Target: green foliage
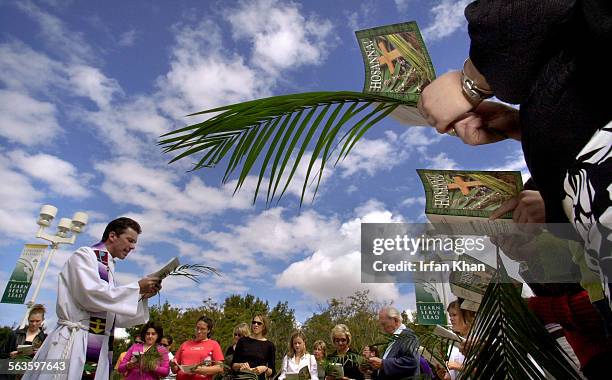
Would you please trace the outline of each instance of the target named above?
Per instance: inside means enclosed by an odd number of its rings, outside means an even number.
[[[159,142],[165,148],[165,152],[178,153],[170,162],[186,157],[201,155],[193,169],[216,166],[223,158],[230,157],[222,182],[227,183],[234,172],[239,172],[235,191],[239,190],[257,162],[261,162],[254,197],[255,202],[264,177],[268,176],[266,201],[270,204],[276,196],[282,197],[308,147],[312,150],[302,189],[301,202],[311,179],[316,180],[315,193],[321,180],[325,166],[335,153],[337,146],[342,145],[336,159],[336,163],[347,156],[361,137],[373,126],[405,102],[385,96],[355,92],[341,91],[337,92],[316,92],[269,97],[198,112],[192,115],[217,114],[205,121],[165,134]],[[353,119],[358,121],[348,123]]]
[[[488,287],[467,340],[475,343],[469,347],[464,364],[463,378],[478,379],[544,379],[549,378],[538,370],[533,361],[526,356],[528,352],[538,365],[557,379],[581,379],[571,366],[565,353],[523,301],[506,272],[498,252],[498,268]]]
[[[341,323],[347,325],[352,336],[352,341],[350,345],[354,350],[360,352],[365,345],[371,345],[380,341],[380,336],[378,322],[378,311],[383,304],[375,302],[369,298],[369,291],[358,291],[346,298],[337,299],[333,298],[329,300],[326,307],[320,307],[320,312],[316,313],[305,322],[303,328],[308,341],[308,349],[312,350],[312,343],[316,340],[320,339],[326,342],[328,355],[335,350],[331,340],[331,331],[334,326]]]
[[[0,327],[0,349],[1,349],[6,345],[12,330],[10,327],[6,326],[2,327]]]

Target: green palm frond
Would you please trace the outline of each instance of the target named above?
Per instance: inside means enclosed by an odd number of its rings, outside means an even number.
[[[168,276],[182,276],[187,278],[195,282],[200,283],[199,277],[200,273],[206,275],[213,274],[218,276],[222,276],[217,269],[213,267],[208,266],[201,264],[184,264],[175,268],[175,269],[168,273]]]
[[[260,166],[253,202],[256,201],[263,180],[268,175],[266,203],[271,203],[274,198],[280,199],[287,189],[307,148],[313,147],[302,189],[300,203],[302,202],[310,179],[316,173],[315,195],[321,181],[323,170],[338,146],[336,164],[347,156],[364,133],[398,107],[407,102],[385,96],[355,92],[341,91],[337,92],[315,92],[278,96],[244,102],[198,112],[190,116],[218,113],[203,122],[188,126],[163,135],[159,142],[166,153],[177,153],[170,163],[187,157],[200,156],[192,170],[208,167],[214,167],[227,157],[228,161],[222,181],[226,184],[234,173],[238,173],[235,191],[239,190],[258,162]]]
[[[255,372],[247,370],[240,370],[234,374],[233,379],[238,380],[258,380],[259,378],[257,374],[255,374]]]
[[[497,252],[498,269],[487,289],[467,341],[474,342],[468,349],[461,378],[480,379],[547,379],[537,366],[550,374],[557,379],[581,379],[572,366],[566,354],[549,334],[542,324],[528,308],[510,279]],[[532,360],[526,354],[531,354]]]

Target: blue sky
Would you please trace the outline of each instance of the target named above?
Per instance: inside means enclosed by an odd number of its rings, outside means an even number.
[[[518,143],[510,142],[475,148],[425,127],[406,127],[389,118],[368,132],[349,157],[327,173],[315,200],[298,208],[301,183],[298,179],[278,205],[252,204],[253,181],[249,178],[241,192],[233,196],[234,183],[220,185],[221,169],[188,172],[190,160],[167,166],[170,156],[163,154],[155,142],[160,134],[195,121],[183,115],[212,107],[267,96],[311,91],[363,89],[363,64],[354,34],[355,30],[414,20],[419,24],[438,75],[461,67],[469,48],[463,9],[468,1],[430,0],[360,1],[346,0],[293,2],[277,0],[230,1],[110,1],[98,2],[49,0],[45,1],[0,1],[0,234],[0,246],[4,264],[0,270],[2,291],[24,243],[35,242],[36,221],[41,204],[57,205],[61,217],[71,217],[75,211],[87,211],[91,222],[74,247],[63,247],[53,259],[38,300],[50,306],[49,318],[53,323],[57,273],[75,246],[95,244],[108,220],[124,215],[137,219],[144,226],[137,250],[117,265],[120,282],[127,283],[149,273],[175,255],[185,263],[204,263],[221,269],[222,278],[206,278],[199,287],[184,279],[165,280],[161,298],[177,306],[196,306],[209,297],[221,302],[229,293],[250,293],[270,301],[288,300],[300,321],[306,320],[327,298],[351,295],[356,290],[370,289],[372,297],[413,310],[414,293],[410,285],[360,284],[359,238],[360,222],[423,222],[424,197],[415,168],[446,168],[526,170]],[[25,306],[1,304],[0,325],[10,325],[22,318]]]

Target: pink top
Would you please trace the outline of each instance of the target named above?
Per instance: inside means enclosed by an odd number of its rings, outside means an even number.
[[[119,372],[125,375],[125,380],[156,380],[167,376],[170,370],[169,363],[168,353],[167,349],[160,345],[156,347],[161,356],[161,359],[158,364],[157,368],[153,371],[143,371],[139,368],[133,368],[128,370],[127,366],[131,359],[133,351],[140,352],[144,352],[144,347],[142,343],[135,343],[130,347],[119,365]],[[149,348],[153,350],[153,347]]]

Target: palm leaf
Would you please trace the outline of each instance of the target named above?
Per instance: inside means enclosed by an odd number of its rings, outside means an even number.
[[[197,283],[201,282],[198,277],[202,274],[205,275],[214,274],[218,276],[222,276],[216,268],[208,266],[201,264],[184,264],[177,267],[166,275],[171,276],[180,276],[185,277]]]
[[[475,343],[470,346],[467,353],[461,378],[480,379],[544,379],[548,378],[536,367],[538,366],[557,379],[581,379],[572,366],[567,355],[550,335],[537,318],[528,308],[505,270],[498,251],[498,269],[488,287],[467,340]],[[530,353],[532,360],[526,354]]]
[[[254,168],[261,162],[253,202],[257,199],[264,178],[269,175],[266,200],[268,204],[284,195],[294,177],[304,155],[309,147],[313,149],[306,172],[300,199],[302,204],[311,177],[316,173],[315,195],[322,178],[324,168],[338,147],[340,147],[335,164],[346,157],[366,132],[406,101],[379,95],[356,92],[341,91],[337,92],[315,92],[278,96],[244,102],[202,111],[188,116],[215,114],[207,120],[168,133],[162,136],[159,142],[167,153],[176,153],[169,163],[188,157],[198,156],[192,170],[217,166],[224,158],[228,159],[222,182],[227,183],[233,174],[237,174],[236,192],[240,189]],[[375,107],[367,112],[368,105]]]

